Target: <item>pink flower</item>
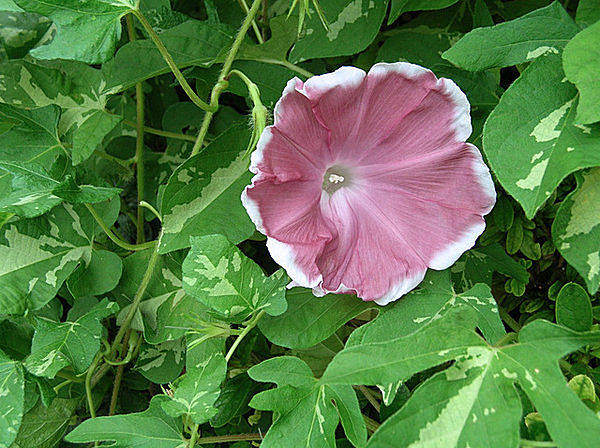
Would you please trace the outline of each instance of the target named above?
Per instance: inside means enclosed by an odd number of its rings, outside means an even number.
[[[418,286],[428,268],[443,270],[452,265],[464,251],[472,247],[485,226],[483,216],[491,210],[495,201],[495,190],[489,172],[476,146],[464,142],[472,132],[467,98],[453,82],[443,78],[438,80],[431,71],[416,65],[401,62],[375,64],[368,73],[353,67],[343,67],[332,73],[313,77],[304,82],[296,78],[289,81],[274,111],[274,124],[266,128],[252,157],[250,170],[256,174],[242,195],[242,201],[258,230],[267,235],[267,246],[274,260],[284,268],[293,281],[290,286],[312,287],[315,294],[354,292],[364,300],[373,300],[383,306]]]

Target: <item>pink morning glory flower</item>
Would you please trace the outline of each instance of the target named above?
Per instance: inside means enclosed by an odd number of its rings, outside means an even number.
[[[483,216],[493,208],[496,195],[490,174],[476,146],[465,142],[471,133],[470,106],[464,93],[450,80],[436,77],[431,71],[416,65],[400,62],[375,64],[368,73],[353,67],[343,67],[331,73],[313,77],[304,82],[296,78],[289,81],[274,110],[274,124],[265,129],[252,156],[250,169],[255,175],[242,195],[242,201],[258,230],[267,236],[267,246],[274,260],[284,268],[293,281],[290,286],[311,287],[315,295],[354,292],[364,300],[373,300],[384,306],[419,285],[428,268],[443,270],[452,265],[462,253],[472,247],[485,226]]]

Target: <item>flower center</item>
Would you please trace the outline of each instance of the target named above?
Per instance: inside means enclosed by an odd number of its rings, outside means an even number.
[[[331,195],[341,188],[349,185],[350,177],[347,169],[339,166],[331,166],[325,173],[323,179],[323,185],[322,187],[324,191]]]

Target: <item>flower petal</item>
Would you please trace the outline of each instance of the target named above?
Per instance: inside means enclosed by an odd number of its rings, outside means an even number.
[[[313,286],[321,280],[321,275],[314,261],[332,235],[321,214],[319,204],[321,193],[321,184],[313,181],[295,181],[276,183],[270,178],[255,180],[252,185],[246,188],[242,195],[242,202],[259,231],[268,235],[267,246],[274,260],[285,268],[292,280],[303,286]]]
[[[335,226],[336,237],[326,244],[321,255],[316,261],[324,281],[314,289],[315,293],[340,292],[354,291],[365,300],[375,300],[379,303],[387,303],[398,298],[416,286],[424,277],[427,265],[403,233],[403,226],[391,220],[379,206],[374,206],[374,197],[360,189],[342,189],[333,194],[327,203],[321,202],[324,216]],[[404,220],[411,220],[408,211]]]

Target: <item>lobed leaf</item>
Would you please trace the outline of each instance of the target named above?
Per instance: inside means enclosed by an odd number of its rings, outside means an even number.
[[[57,28],[56,34],[50,43],[38,47],[30,52],[35,57],[41,59],[68,59],[81,61],[90,64],[96,64],[104,62],[112,57],[121,33],[120,19],[125,15],[136,8],[136,3],[132,0],[90,0],[83,2],[76,0],[15,0],[15,3],[26,11],[33,12],[49,17],[53,21]]]
[[[162,404],[169,399],[164,395],[155,395],[151,400],[149,408],[143,412],[90,419],[83,422],[66,436],[65,440],[72,443],[82,443],[100,441],[114,441],[113,448],[126,448],[134,446],[138,448],[185,448],[187,445],[181,434],[181,420],[167,415],[162,409]]]
[[[0,397],[3,397],[0,401],[0,446],[5,447],[9,447],[15,439],[19,430],[24,410],[24,379],[21,364],[10,359],[5,353],[0,350]]]
[[[103,328],[101,320],[117,312],[119,306],[115,303],[104,299],[88,312],[74,321],[58,322],[42,317],[37,319],[37,326],[32,342],[31,353],[28,357],[25,364],[28,370],[35,375],[54,378],[57,372],[70,364],[78,375],[85,372],[92,362],[100,347],[100,339]]]

